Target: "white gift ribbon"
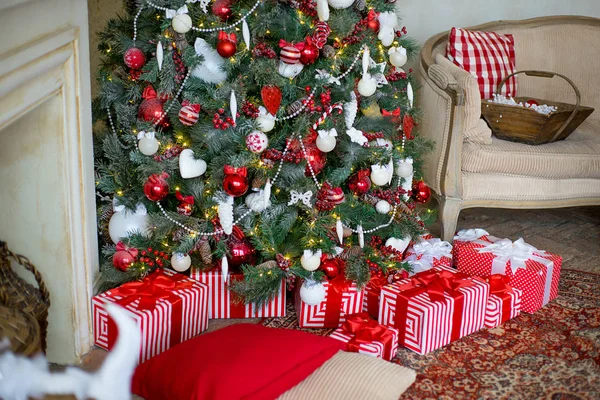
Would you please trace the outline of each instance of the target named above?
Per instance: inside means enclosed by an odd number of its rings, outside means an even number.
[[[454,240],[469,242],[477,240],[484,236],[488,236],[489,234],[488,232],[483,229],[476,228],[478,229],[468,229],[460,230],[454,238]]]
[[[327,130],[318,130],[318,133],[319,137],[325,138],[332,137],[337,137],[337,130],[334,128]]]
[[[187,6],[185,5],[176,10],[171,9],[167,9],[165,13],[167,19],[171,19],[175,17],[177,15],[187,14],[188,12]]]
[[[144,131],[140,131],[137,136],[137,139],[140,140],[145,137],[146,138],[150,139],[154,139],[155,137],[155,132],[152,131],[148,132]]]
[[[440,259],[444,257],[452,258],[452,245],[449,243],[436,238],[428,240],[424,240],[412,246],[411,254],[404,260],[409,262],[415,273],[428,270],[432,268],[435,259]]]

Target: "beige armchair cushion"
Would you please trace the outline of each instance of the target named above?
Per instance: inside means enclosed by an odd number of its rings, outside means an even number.
[[[499,174],[551,179],[590,178],[600,178],[600,132],[579,129],[565,140],[553,143],[535,146],[501,140],[494,137],[491,141],[491,145],[483,145],[475,143],[465,143],[463,149],[462,170],[466,172]]]
[[[457,66],[440,54],[438,54],[435,59],[437,64],[441,66],[452,75],[459,84],[459,88],[463,90],[465,95],[465,103],[463,107],[458,109],[463,111],[463,134],[465,142],[469,142],[483,144],[491,144],[492,133],[485,121],[481,119],[481,97],[476,78],[469,73]]]

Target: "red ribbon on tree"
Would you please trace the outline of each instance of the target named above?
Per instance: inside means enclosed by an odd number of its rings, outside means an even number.
[[[180,191],[176,191],[176,198],[181,202],[186,204],[193,205],[194,203],[194,197],[190,195],[186,196],[183,196]]]
[[[124,308],[139,299],[139,302],[135,308],[140,311],[154,311],[159,301],[164,300],[168,301],[171,305],[171,321],[170,344],[172,346],[181,342],[181,332],[183,316],[183,310],[182,299],[174,293],[175,291],[192,288],[194,284],[185,276],[180,274],[170,275],[166,274],[163,270],[159,269],[140,281],[126,283],[117,288],[111,290],[111,296],[121,297],[114,302]],[[109,332],[117,332],[117,327],[113,320],[109,317]],[[110,335],[108,341],[109,348],[112,348],[116,339],[116,335]]]
[[[142,98],[147,99],[151,99],[159,97],[157,95],[157,94],[156,90],[151,86],[149,85],[144,89],[142,94]]]
[[[440,302],[445,300],[445,294],[450,295],[454,300],[454,312],[452,316],[452,320],[451,341],[459,340],[464,306],[464,295],[458,289],[474,285],[469,276],[461,273],[455,273],[448,271],[424,271],[413,276],[408,283],[402,284],[397,287],[402,291],[397,296],[395,322],[395,326],[399,331],[399,343],[404,345],[406,333],[406,322],[408,311],[408,307],[410,299],[425,292],[433,302]]]
[[[243,177],[247,177],[247,167],[241,167],[237,168],[230,165],[225,165],[223,169],[225,175],[230,175],[234,174],[239,175]]]
[[[514,288],[508,285],[510,281],[510,277],[500,274],[496,274],[488,277],[488,281],[490,285],[490,295],[495,295],[501,298],[502,302],[502,312],[501,323],[505,322],[510,319],[511,311],[511,298],[510,294]]]
[[[286,40],[282,39],[280,39],[279,42],[279,47],[282,48],[286,47],[287,46],[295,47],[299,49],[300,51],[301,49],[302,48],[298,48],[298,44],[296,45],[295,45],[291,42],[287,42]]]
[[[369,344],[373,342],[381,342],[384,346],[384,352],[383,357],[388,360],[388,355],[393,351],[393,343],[394,335],[392,331],[376,321],[370,318],[369,313],[360,313],[347,316],[345,321],[341,328],[344,333],[353,337],[347,344],[346,350],[350,352],[359,352],[360,344]]]
[[[218,40],[224,40],[229,41],[235,43],[237,42],[237,38],[235,33],[229,33],[229,34],[224,31],[219,31],[218,38]]]

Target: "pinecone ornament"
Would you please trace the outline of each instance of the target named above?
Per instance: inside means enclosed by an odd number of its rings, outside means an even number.
[[[287,115],[291,115],[296,113],[300,111],[302,109],[303,105],[303,101],[307,99],[303,98],[297,100],[290,104],[286,107],[286,111]]]
[[[366,6],[366,0],[355,0],[354,4],[354,8],[360,11],[364,10]]]
[[[251,185],[253,189],[259,189],[263,188],[266,183],[266,177],[258,176],[252,180],[252,181]]]
[[[336,52],[336,50],[330,45],[325,45],[322,50],[323,56],[327,58],[332,58],[335,56]]]

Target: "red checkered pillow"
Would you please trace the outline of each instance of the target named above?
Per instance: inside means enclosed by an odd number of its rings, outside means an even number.
[[[446,53],[447,58],[460,67],[474,75],[477,79],[482,99],[489,99],[496,92],[496,88],[506,76],[516,72],[515,63],[514,36],[509,34],[504,35],[493,32],[471,31],[463,29],[453,28],[450,33]],[[506,83],[501,91],[502,95],[515,97],[517,92],[517,79],[513,75]]]

